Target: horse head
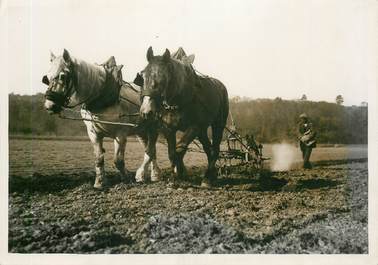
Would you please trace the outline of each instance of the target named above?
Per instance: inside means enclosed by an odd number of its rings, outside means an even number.
[[[69,53],[65,48],[63,54],[60,56],[55,56],[52,52],[50,57],[51,65],[50,69],[47,74],[42,77],[42,82],[48,86],[45,96],[45,100],[44,105],[45,109],[50,113],[59,113],[62,109],[62,108],[67,106],[73,93],[75,92],[76,78],[73,68],[73,63]]]
[[[153,51],[151,46],[147,52],[147,58],[148,64],[142,72],[142,80],[140,77],[138,81],[143,80],[142,93],[142,102],[141,106],[140,111],[141,116],[145,119],[152,117],[158,110],[163,101],[166,101],[167,95],[171,94],[169,90],[173,87],[169,84],[172,78],[171,67],[172,69],[171,60],[171,56],[168,48],[162,56],[154,56]]]
[[[147,52],[147,58],[148,64],[142,72],[142,76],[138,74],[134,82],[142,87],[142,102],[140,110],[141,116],[145,119],[157,116],[155,114],[162,108],[169,111],[177,110],[178,106],[176,101],[182,87],[182,83],[185,82],[189,71],[190,72],[194,73],[193,69],[191,65],[194,60],[194,55],[187,56],[181,47],[172,55],[167,48],[162,56],[154,56],[152,48],[151,46]]]

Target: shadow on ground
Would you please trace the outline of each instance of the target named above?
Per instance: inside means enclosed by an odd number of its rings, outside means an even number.
[[[341,182],[336,180],[320,179],[309,179],[305,180],[299,180],[296,185],[296,189],[299,190],[310,189],[327,188],[331,188],[341,184]]]
[[[368,160],[368,158],[359,158],[355,159],[350,159],[336,160],[332,160],[318,161],[312,162],[313,166],[329,166],[342,164],[353,163],[360,163],[367,162]]]
[[[44,175],[39,173],[35,173],[31,176],[21,176],[15,175],[9,177],[9,192],[39,192],[46,193],[60,191],[64,189],[72,189],[85,183],[93,184],[95,177],[94,172],[82,171],[84,172]],[[279,191],[286,188],[287,180],[276,176],[277,172],[272,172],[266,169],[258,174],[252,175],[248,172],[237,170],[236,174],[231,174],[225,177],[220,177],[217,182],[217,187],[226,187],[234,189],[239,189],[253,191]],[[305,180],[298,180],[294,187],[288,187],[292,191],[299,191],[307,189],[327,188],[331,188],[341,184],[337,181],[322,179],[309,179]],[[188,178],[185,180],[184,185],[200,185],[205,169],[202,167],[192,167],[188,172]],[[313,166],[325,166],[349,163],[354,162],[364,162],[368,160],[365,158],[363,159],[335,160],[329,161],[323,161],[315,162]],[[108,172],[107,175],[110,187],[121,182],[120,177],[116,172]],[[162,181],[170,181],[171,177],[168,169],[162,170]],[[135,176],[135,172],[131,172],[131,175]]]
[[[92,185],[94,184],[95,176],[94,172],[83,171],[85,172],[69,173],[67,173],[46,175],[35,173],[31,176],[19,176],[15,175],[9,177],[9,192],[32,192],[47,193],[56,192],[68,189],[73,189],[86,183]],[[109,186],[113,186],[121,181],[119,176],[116,172],[107,173],[108,183],[109,181]]]
[[[227,187],[236,190],[241,189],[239,190],[256,191],[279,191],[286,185],[288,181],[284,179],[275,177],[271,174],[266,174],[257,176],[249,177],[223,177],[218,180],[218,187]]]

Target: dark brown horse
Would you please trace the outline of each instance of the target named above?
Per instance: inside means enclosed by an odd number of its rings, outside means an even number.
[[[161,124],[165,131],[165,135],[167,139],[169,156],[173,170],[176,168],[177,178],[183,178],[185,171],[183,158],[187,150],[188,145],[197,137],[201,143],[208,159],[208,168],[202,183],[203,186],[211,185],[216,179],[216,170],[215,165],[219,155],[220,144],[227,119],[229,110],[228,95],[226,88],[219,80],[213,78],[198,76],[190,64],[171,58],[169,50],[166,50],[163,56],[154,56],[151,46],[147,52],[147,56],[148,64],[142,73],[144,82],[142,94],[143,98],[140,113],[146,119],[151,119],[158,116]],[[176,143],[176,132],[179,130],[184,132],[180,140]],[[208,126],[211,126],[212,132],[212,142],[210,142],[207,132]]]

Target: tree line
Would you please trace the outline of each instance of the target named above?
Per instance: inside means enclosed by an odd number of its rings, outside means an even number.
[[[366,105],[358,106],[343,106],[340,104],[325,102],[319,102],[303,100],[282,100],[281,98],[271,99],[258,99],[254,100],[246,98],[242,99],[235,97],[230,100],[230,112],[234,119],[237,129],[241,135],[248,134],[253,134],[259,142],[267,142],[296,141],[298,136],[298,130],[299,114],[306,113],[310,119],[317,134],[318,143],[367,144],[368,122],[368,109]]]
[[[238,132],[242,135],[253,134],[257,141],[265,143],[288,141],[296,141],[298,134],[298,118],[301,113],[305,113],[309,116],[318,135],[317,139],[319,143],[361,144],[367,144],[368,120],[368,109],[366,105],[360,106],[343,106],[340,104],[324,102],[318,102],[303,100],[282,100],[281,98],[271,99],[252,99],[236,97],[230,99],[230,112],[236,126]],[[9,135],[43,135],[66,136],[82,136],[86,135],[86,129],[84,123],[80,121],[61,120],[57,115],[49,115],[43,108],[44,96],[40,93],[33,96],[9,94]],[[230,126],[232,122],[230,116],[229,121]]]
[[[9,135],[35,135],[40,136],[40,135],[63,136],[81,136],[86,135],[86,128],[83,122],[79,121],[73,121],[60,119],[57,115],[51,115],[45,110],[43,105],[45,99],[43,93],[39,93],[35,95],[22,95],[9,94]]]

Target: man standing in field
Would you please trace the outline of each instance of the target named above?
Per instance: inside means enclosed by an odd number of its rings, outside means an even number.
[[[312,168],[312,166],[309,160],[310,160],[310,156],[312,151],[312,149],[316,147],[316,133],[313,131],[312,124],[309,120],[308,116],[304,113],[303,113],[298,117],[300,118],[299,127],[299,132],[300,134],[299,139],[299,143],[302,154],[303,160],[303,168],[308,169]]]

